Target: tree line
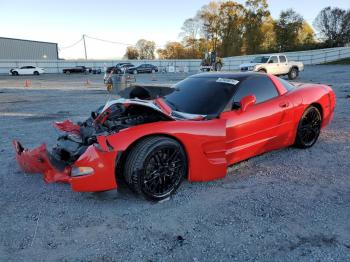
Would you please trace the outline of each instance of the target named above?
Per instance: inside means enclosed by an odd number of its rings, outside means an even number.
[[[272,18],[266,0],[247,0],[244,5],[233,1],[227,1],[221,2],[213,1],[201,8],[194,17],[185,20],[181,29],[180,36],[182,40],[178,42],[168,42],[164,48],[156,49],[155,42],[142,39],[137,42],[135,46],[127,47],[125,58],[132,59],[154,59],[156,51],[160,59],[201,59],[207,51],[215,51],[219,57],[227,57],[239,55],[263,53],[295,51],[342,46],[350,43],[350,10],[328,7],[322,9],[315,19],[313,25],[317,31],[317,35],[303,17],[292,9],[283,10],[277,19]]]

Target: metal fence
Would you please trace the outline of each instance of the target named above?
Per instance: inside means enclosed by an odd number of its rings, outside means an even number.
[[[310,50],[306,51],[290,52],[286,52],[282,54],[286,54],[289,60],[300,61],[304,63],[304,65],[312,65],[335,61],[341,59],[350,57],[350,47],[340,47],[338,48],[333,48]],[[239,69],[239,65],[245,63],[249,63],[257,55],[250,55],[248,56],[240,56],[224,58],[224,66],[223,70],[235,70]],[[269,53],[265,55],[270,55]],[[260,54],[263,55],[265,54]]]
[[[149,63],[158,66],[161,72],[165,70],[169,71],[169,67],[173,68],[175,72],[195,72],[199,71],[201,59],[189,59],[187,60],[110,60],[0,60],[0,74],[7,74],[11,68],[24,66],[27,65],[31,65],[45,68],[47,73],[62,73],[62,69],[77,66],[84,66],[96,68],[103,68],[114,65],[121,62],[129,62],[137,66],[138,64]],[[283,53],[287,55],[290,60],[301,61],[306,65],[320,64],[350,57],[350,47],[342,47],[338,48],[333,48]],[[240,56],[224,58],[224,65],[223,70],[237,70],[240,64],[249,62],[257,55],[250,55],[248,56]]]
[[[129,62],[135,65],[135,66],[146,63],[147,64],[152,64],[158,67],[160,72],[162,72],[165,70],[169,70],[169,66],[173,68],[175,72],[191,72],[198,71],[201,60],[197,59],[192,59],[190,60],[21,60],[23,61],[15,60],[0,60],[0,74],[8,74],[10,69],[15,67],[19,67],[29,65],[45,68],[45,73],[62,73],[63,68],[68,68],[78,66],[83,66],[95,68],[104,68],[116,65],[117,63],[124,62]]]

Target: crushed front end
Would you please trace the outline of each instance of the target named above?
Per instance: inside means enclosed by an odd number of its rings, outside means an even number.
[[[16,153],[16,158],[22,170],[26,173],[38,173],[43,174],[44,180],[48,183],[58,182],[69,183],[74,191],[85,192],[92,192],[110,190],[117,187],[115,171],[118,151],[108,144],[100,145],[98,141],[100,137],[107,137],[129,127],[152,122],[170,120],[172,119],[165,114],[152,101],[146,102],[122,99],[110,102],[96,111],[91,113],[91,116],[84,122],[75,124],[69,120],[54,123],[54,126],[64,133],[58,137],[56,146],[48,152],[45,143],[32,150],[25,149],[19,141],[15,140],[13,142]]]

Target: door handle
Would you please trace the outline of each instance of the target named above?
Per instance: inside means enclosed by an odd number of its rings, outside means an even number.
[[[289,103],[287,102],[282,102],[278,105],[282,108],[285,108],[289,106]]]

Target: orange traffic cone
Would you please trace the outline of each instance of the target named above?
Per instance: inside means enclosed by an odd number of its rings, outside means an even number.
[[[31,84],[29,80],[25,80],[24,87],[26,88],[30,87]]]

